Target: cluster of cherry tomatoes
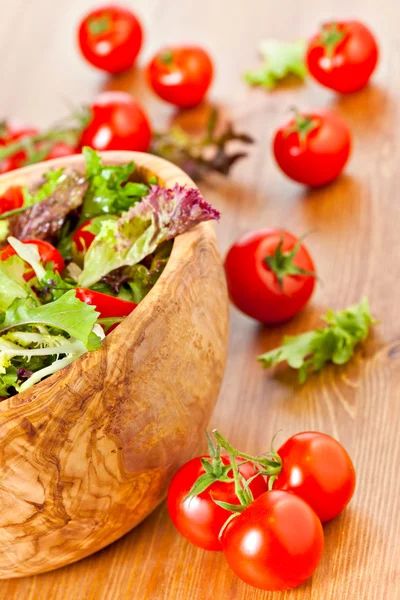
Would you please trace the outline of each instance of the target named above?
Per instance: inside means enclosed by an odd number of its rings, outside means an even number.
[[[90,12],[81,22],[78,32],[78,40],[82,54],[91,64],[100,69],[113,74],[124,72],[133,66],[142,46],[143,34],[141,23],[135,15],[127,9],[112,4]],[[152,88],[160,98],[181,108],[190,108],[199,104],[204,98],[213,79],[213,62],[205,50],[196,46],[169,47],[162,48],[152,59],[147,66],[147,78]]]
[[[153,133],[150,120],[144,109],[131,94],[120,91],[108,91],[100,94],[88,108],[88,119],[73,142],[64,140],[64,131],[39,132],[36,128],[20,126],[10,122],[4,124],[0,130],[0,174],[39,160],[47,160],[80,152],[83,146],[89,146],[98,151],[117,150],[149,151]],[[92,11],[83,18],[78,29],[78,44],[83,55],[92,65],[109,73],[115,74],[128,70],[133,66],[142,46],[143,34],[140,20],[128,9],[113,4]],[[149,63],[146,71],[149,84],[160,98],[181,108],[191,108],[202,102],[212,82],[213,76],[213,62],[205,50],[196,46],[163,47]],[[4,212],[8,201],[1,199],[0,211]]]
[[[234,243],[227,254],[225,264],[228,287],[231,299],[238,309],[260,322],[268,324],[285,322],[297,314],[309,300],[315,287],[316,273],[313,261],[304,244],[289,232],[275,229],[265,229],[249,232]],[[276,161],[284,173],[293,180],[312,187],[319,187],[330,183],[340,175],[349,157],[351,148],[351,133],[345,122],[336,114],[331,111],[322,110],[309,113],[295,111],[294,117],[277,131],[273,140],[273,149]],[[366,26],[356,20],[325,24],[309,43],[306,55],[309,72],[321,84],[343,94],[359,91],[367,84],[376,66],[378,58],[378,48],[375,38]]]
[[[275,159],[280,167],[291,179],[312,187],[319,187],[334,181],[342,171],[350,155],[351,143],[351,135],[347,126],[339,116],[331,111],[322,110],[309,113],[296,113],[293,119],[276,132],[273,144]],[[346,94],[359,91],[366,86],[376,66],[378,59],[378,45],[371,31],[363,24],[357,21],[344,21],[324,24],[321,29],[309,42],[306,54],[306,61],[309,72],[319,83],[339,93]]]
[[[238,577],[255,587],[271,591],[289,589],[299,585],[313,574],[322,556],[324,543],[322,523],[335,517],[344,510],[352,497],[355,487],[355,470],[349,455],[340,443],[326,434],[314,432],[299,433],[287,440],[278,451],[259,457],[250,456],[232,448],[218,432],[214,432],[218,443],[217,447],[210,446],[210,455],[195,458],[185,464],[175,475],[170,485],[168,495],[168,511],[175,526],[191,543],[205,550],[223,551],[228,564]],[[222,447],[228,454],[220,454]]]

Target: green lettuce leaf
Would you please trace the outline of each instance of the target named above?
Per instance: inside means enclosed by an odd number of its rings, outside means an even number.
[[[16,298],[26,298],[28,294],[27,294],[25,282],[23,278],[23,274],[25,269],[23,261],[18,256],[12,256],[5,261],[0,261],[0,313],[5,311],[12,303]]]
[[[9,244],[13,247],[15,251],[20,258],[31,266],[35,273],[39,281],[45,276],[46,271],[42,264],[38,248],[35,244],[25,244],[18,240],[17,238],[10,236],[7,240]]]
[[[8,221],[4,220],[0,220],[0,242],[2,242],[6,240],[8,235],[9,235],[9,226]]]
[[[89,182],[89,186],[84,199],[81,220],[83,222],[92,217],[103,214],[119,214],[127,210],[136,203],[144,196],[148,194],[149,186],[145,184],[129,182],[129,178],[135,169],[135,164],[131,162],[125,165],[103,166],[101,160],[101,156],[89,147],[84,147],[82,151],[85,159],[86,167],[86,176]]]
[[[309,373],[320,371],[329,360],[335,364],[341,365],[349,361],[354,354],[355,346],[366,338],[369,332],[370,325],[376,322],[371,315],[367,298],[358,303],[342,311],[328,311],[323,320],[327,323],[327,327],[294,336],[285,336],[281,346],[258,357],[264,367],[269,367],[284,361],[291,367],[299,370],[299,381],[304,384]]]
[[[171,239],[188,230],[195,225],[203,221],[219,218],[219,213],[204,200],[197,189],[177,185],[172,189],[167,189],[157,186],[152,186],[150,193],[116,221],[106,221],[102,223],[101,229],[91,245],[85,257],[84,267],[79,277],[78,284],[83,287],[89,287],[98,281],[110,272],[123,266],[132,266],[137,264],[156,250],[157,246],[166,240]]]
[[[0,368],[0,398],[4,398],[9,396],[9,388],[14,388],[19,392],[19,387],[17,381],[18,377],[17,372],[18,371],[16,367],[11,366],[3,369]],[[5,361],[3,360],[0,354],[0,363]]]
[[[23,190],[24,196],[24,207],[32,206],[32,205],[40,202],[46,199],[53,194],[57,187],[66,177],[64,173],[64,169],[63,168],[56,170],[51,170],[43,174],[46,181],[33,195],[26,186]]]
[[[8,308],[5,313],[4,319],[0,327],[0,334],[5,332],[17,326],[39,324],[60,329],[80,341],[89,349],[96,349],[93,347],[98,347],[97,337],[92,331],[98,317],[99,313],[95,311],[94,307],[86,304],[77,299],[74,290],[70,290],[53,302],[40,306],[36,306],[31,298],[21,299],[16,299]]]
[[[257,69],[245,73],[245,80],[252,85],[259,85],[264,87],[269,90],[274,89],[280,81],[284,79],[289,75],[294,75],[302,80],[306,77],[307,71],[305,62],[306,42],[300,41],[289,43],[270,40],[265,40],[260,45],[260,53],[264,60],[262,66]]]

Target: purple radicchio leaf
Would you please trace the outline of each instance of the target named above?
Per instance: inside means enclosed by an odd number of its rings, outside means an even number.
[[[32,373],[33,372],[29,370],[22,367],[19,367],[17,371],[17,381],[18,383],[22,383],[26,381],[31,377]]]

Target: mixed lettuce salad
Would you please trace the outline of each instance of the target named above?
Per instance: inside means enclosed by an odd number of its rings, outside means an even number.
[[[105,335],[127,316],[154,286],[168,261],[174,238],[202,221],[219,218],[219,213],[204,200],[198,190],[182,186],[166,189],[158,185],[155,179],[139,183],[130,181],[136,165],[132,163],[122,166],[103,165],[100,156],[89,148],[84,148],[86,175],[71,169],[54,170],[45,174],[43,184],[35,190],[22,189],[23,203],[0,215],[0,398],[5,398],[24,390],[67,365],[85,353],[99,348]]]

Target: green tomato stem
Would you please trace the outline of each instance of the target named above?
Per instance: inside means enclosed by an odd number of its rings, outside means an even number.
[[[231,464],[234,477],[235,489],[235,493],[239,500],[241,505],[246,506],[251,502],[246,491],[242,488],[240,480],[241,475],[240,475],[237,463],[236,458],[238,454],[236,450],[223,437],[217,430],[213,430],[213,433],[220,447],[225,449],[229,456],[231,460]]]

